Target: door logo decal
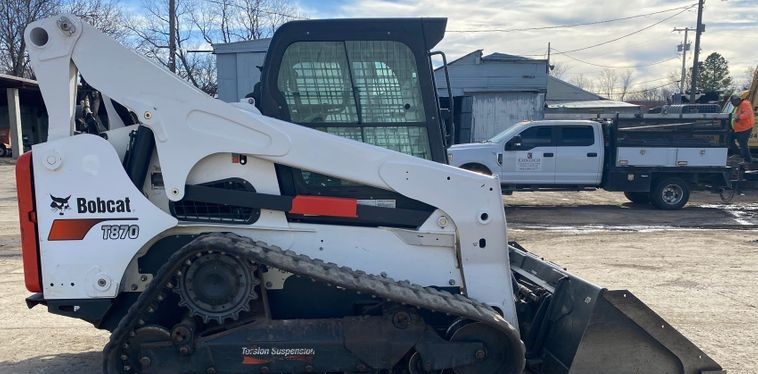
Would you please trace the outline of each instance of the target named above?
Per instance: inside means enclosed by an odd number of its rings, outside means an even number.
[[[526,152],[526,153],[516,157],[516,172],[533,171],[542,171],[542,160],[540,157],[536,157],[532,152]]]
[[[51,194],[50,193],[50,197],[52,201],[50,205],[51,209],[58,212],[58,214],[62,216],[66,210],[70,210],[69,202],[68,202],[72,195],[64,198],[56,197]]]

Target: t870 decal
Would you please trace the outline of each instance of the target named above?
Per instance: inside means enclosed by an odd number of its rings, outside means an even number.
[[[125,223],[120,225],[102,225],[101,228],[103,236],[103,240],[109,240],[137,239],[139,235],[139,226],[134,224],[126,225]]]

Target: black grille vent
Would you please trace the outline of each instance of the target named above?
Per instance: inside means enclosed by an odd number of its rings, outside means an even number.
[[[180,220],[197,222],[216,223],[249,224],[253,223],[258,220],[260,213],[260,209],[231,205],[210,203],[183,199],[179,201],[170,203],[170,209],[173,216]],[[256,192],[251,184],[245,180],[237,178],[223,180],[199,184],[203,186],[226,190]]]

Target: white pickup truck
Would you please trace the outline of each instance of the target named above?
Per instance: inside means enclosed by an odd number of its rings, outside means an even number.
[[[687,114],[674,116],[662,115],[622,118],[606,122],[574,120],[568,121],[551,120],[523,122],[516,124],[485,142],[454,145],[448,149],[449,164],[462,168],[499,177],[504,193],[520,190],[576,190],[601,188],[611,191],[623,191],[628,199],[636,203],[651,203],[659,209],[679,209],[687,203],[691,190],[697,189],[718,192],[730,187],[730,170],[727,166],[727,133],[729,116],[718,114]]]

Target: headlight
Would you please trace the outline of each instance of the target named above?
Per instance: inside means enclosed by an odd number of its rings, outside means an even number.
[[[450,153],[447,154],[448,158],[448,161],[451,162],[452,162],[453,158],[453,155]]]

